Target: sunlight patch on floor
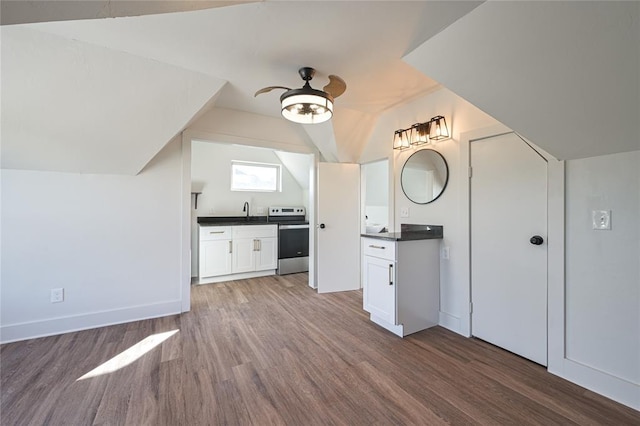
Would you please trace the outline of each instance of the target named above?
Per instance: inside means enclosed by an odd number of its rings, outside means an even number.
[[[76,381],[82,380],[98,376],[112,373],[131,364],[178,332],[180,330],[176,329],[171,331],[151,335],[142,340],[126,350],[107,361],[79,378]]]

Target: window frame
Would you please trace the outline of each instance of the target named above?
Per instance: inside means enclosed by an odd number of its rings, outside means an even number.
[[[282,165],[271,163],[254,162],[239,160],[231,160],[230,173],[230,190],[234,192],[282,192]],[[238,165],[241,166],[262,168],[267,169],[272,169],[276,171],[276,189],[240,188],[234,187],[234,166]]]

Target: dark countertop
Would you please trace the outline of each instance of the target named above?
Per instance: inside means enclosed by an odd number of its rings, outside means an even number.
[[[360,235],[363,237],[394,241],[406,241],[432,239],[443,239],[443,227],[438,225],[425,225],[401,224],[401,232],[373,233],[364,233]]]
[[[197,223],[201,226],[229,226],[252,225],[274,225],[285,224],[284,222],[276,220],[270,222],[268,216],[250,216],[247,221],[246,216],[210,216],[208,217],[197,217]],[[308,221],[287,221],[286,224],[295,225],[304,224],[308,224]]]

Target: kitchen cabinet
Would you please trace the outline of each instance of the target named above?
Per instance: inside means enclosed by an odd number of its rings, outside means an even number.
[[[237,273],[270,270],[275,270],[277,267],[277,225],[252,225],[250,226],[236,226],[232,227],[233,246],[232,265],[232,272]]]
[[[362,245],[363,309],[370,313],[370,320],[401,337],[437,325],[439,320],[439,253],[440,239],[433,238],[408,240],[390,238],[386,239],[362,237]]]
[[[199,283],[208,283],[261,276],[274,274],[277,267],[277,225],[251,225],[237,226],[200,226],[199,263]]]
[[[230,274],[232,270],[232,239],[231,227],[226,226],[224,227],[200,227],[200,234],[199,259],[199,277],[217,276]]]

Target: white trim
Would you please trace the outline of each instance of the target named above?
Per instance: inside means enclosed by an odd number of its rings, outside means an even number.
[[[619,378],[602,371],[576,362],[566,358],[558,362],[553,367],[549,366],[548,371],[553,374],[598,393],[637,410],[640,410],[640,386],[634,383]]]
[[[181,300],[176,300],[152,304],[74,315],[6,325],[0,326],[0,343],[6,343],[61,334],[125,323],[178,314],[181,312]]]
[[[188,130],[183,133],[183,137],[191,141],[200,141],[233,144],[255,147],[259,147],[288,152],[307,154],[316,154],[318,151],[315,147],[305,146],[298,143],[289,143],[264,139],[252,138],[217,132],[210,132],[194,130]]]
[[[182,178],[181,187],[182,191],[181,198],[181,250],[180,254],[181,262],[180,268],[181,284],[181,289],[180,293],[181,301],[181,312],[188,312],[190,308],[191,261],[191,140],[183,131],[182,138]]]
[[[461,328],[461,317],[453,315],[447,312],[439,311],[439,325],[450,330],[458,333]]]
[[[260,277],[269,276],[275,275],[276,270],[265,270],[263,271],[256,271],[241,273],[218,276],[200,278],[196,284],[199,285],[203,285],[244,279]]]
[[[459,198],[460,212],[459,219],[460,235],[467,235],[469,237],[464,239],[463,246],[461,252],[463,259],[462,266],[464,269],[462,272],[467,286],[467,290],[460,302],[459,310],[460,314],[458,328],[452,330],[467,337],[471,337],[471,315],[469,311],[471,299],[470,245],[470,180],[469,176],[470,158],[470,141],[491,137],[500,134],[511,132],[511,129],[501,124],[491,126],[463,133],[460,134],[460,155],[459,162],[460,166],[459,170],[460,186]]]

